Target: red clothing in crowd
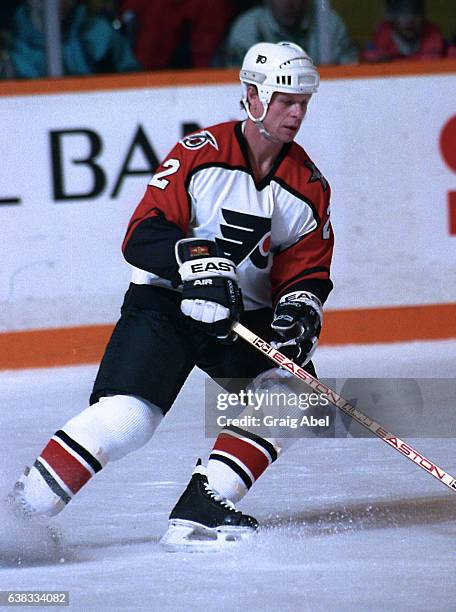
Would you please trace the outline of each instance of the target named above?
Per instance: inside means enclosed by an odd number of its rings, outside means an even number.
[[[132,11],[138,16],[138,30],[135,47],[135,55],[145,69],[160,69],[169,68],[174,55],[186,31],[189,32],[192,66],[199,68],[210,66],[214,55],[225,36],[233,13],[233,8],[230,0],[124,0],[121,4],[121,12]]]
[[[375,33],[373,41],[363,54],[363,59],[367,61],[417,60],[430,59],[437,59],[445,56],[445,42],[440,30],[426,19],[423,24],[423,29],[420,46],[418,50],[410,54],[405,55],[398,47],[394,37],[392,24],[388,21],[381,22]]]

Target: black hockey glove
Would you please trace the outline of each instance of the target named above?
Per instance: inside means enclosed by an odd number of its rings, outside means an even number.
[[[179,273],[183,283],[181,310],[186,316],[191,317],[207,334],[214,335],[223,340],[229,339],[231,335],[231,326],[233,322],[239,320],[242,310],[242,296],[237,284],[236,268],[234,263],[226,257],[214,241],[196,238],[179,240],[176,244],[176,258],[179,265]]]
[[[311,293],[303,291],[295,291],[282,296],[276,306],[273,320],[271,324],[272,329],[282,337],[284,341],[277,341],[270,343],[276,348],[302,366],[308,363],[316,349],[321,328],[322,316],[322,305],[319,299]]]

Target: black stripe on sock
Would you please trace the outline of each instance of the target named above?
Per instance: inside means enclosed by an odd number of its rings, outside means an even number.
[[[93,455],[67,434],[63,430],[59,430],[55,433],[55,437],[59,438],[69,446],[69,447],[76,452],[91,466],[95,473],[101,471],[103,466],[101,464]]]
[[[269,455],[272,462],[276,461],[278,457],[277,452],[272,444],[263,438],[246,430],[240,428],[232,425],[227,426],[223,429],[230,431],[230,430],[237,434],[250,439],[255,442],[263,448]]]
[[[34,464],[34,466],[38,471],[52,491],[61,498],[64,503],[67,504],[71,501],[71,497],[64,491],[53,477],[41,463],[37,459]]]
[[[209,455],[209,460],[216,460],[226,464],[229,467],[239,476],[244,483],[247,488],[250,489],[253,483],[251,479],[247,473],[234,461],[222,455],[220,455],[214,452]]]

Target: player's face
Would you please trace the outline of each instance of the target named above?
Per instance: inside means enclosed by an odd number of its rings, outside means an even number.
[[[280,141],[285,143],[293,141],[299,131],[302,122],[306,114],[309,102],[311,98],[311,94],[290,94],[277,92],[273,94],[272,98],[269,104],[267,113],[263,123],[268,132],[274,136]]]

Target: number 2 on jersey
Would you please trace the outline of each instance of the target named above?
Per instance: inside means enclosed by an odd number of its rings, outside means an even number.
[[[327,213],[327,219],[323,227],[322,238],[326,240],[330,238],[331,233],[330,218],[330,207],[328,204]]]
[[[165,179],[164,177],[171,175],[177,172],[180,167],[180,161],[174,158],[170,158],[162,164],[165,169],[155,174],[150,181],[149,185],[156,187],[163,190],[168,186],[169,180]]]

